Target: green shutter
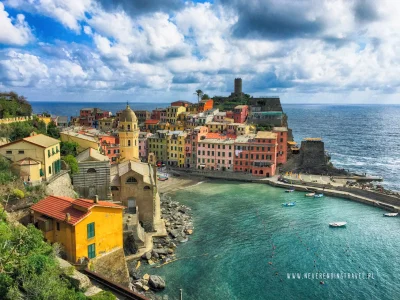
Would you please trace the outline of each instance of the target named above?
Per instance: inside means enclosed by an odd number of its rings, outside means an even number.
[[[92,245],[88,245],[88,258],[91,259],[96,257],[96,255],[95,244],[90,244]]]
[[[95,235],[95,224],[94,222],[87,225],[87,238],[89,239],[94,237]]]

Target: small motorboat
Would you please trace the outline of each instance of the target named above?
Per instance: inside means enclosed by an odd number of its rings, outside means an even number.
[[[399,214],[397,213],[384,213],[383,216],[388,217],[395,217]]]
[[[168,180],[168,177],[159,176],[158,179],[160,181],[164,181]]]
[[[314,197],[315,196],[315,192],[313,192],[305,194],[306,197]]]
[[[282,206],[288,207],[292,206],[295,206],[296,204],[296,202],[291,202],[287,203],[283,203]]]
[[[293,188],[292,188],[285,190],[286,193],[290,193],[295,191],[295,189]]]
[[[314,197],[315,198],[321,198],[325,195],[321,193],[317,193],[319,194],[315,194]]]
[[[328,226],[333,227],[345,227],[347,223],[348,222],[333,222],[328,224],[330,225]]]

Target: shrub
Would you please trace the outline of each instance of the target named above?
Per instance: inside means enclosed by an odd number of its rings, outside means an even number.
[[[17,198],[17,199],[21,199],[25,197],[25,196],[24,192],[18,189],[14,189],[13,192],[13,196]]]
[[[75,174],[79,172],[78,165],[77,161],[75,157],[71,155],[68,155],[63,158],[63,160],[68,164],[69,168],[70,166],[71,174]]]

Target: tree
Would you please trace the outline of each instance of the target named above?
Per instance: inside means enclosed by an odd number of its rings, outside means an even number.
[[[60,131],[58,127],[56,125],[54,121],[52,121],[48,124],[47,129],[47,135],[56,139],[59,139],[60,137]]]
[[[63,158],[64,162],[66,162],[69,166],[71,171],[71,175],[75,174],[79,172],[78,164],[76,159],[75,157],[71,155],[68,155]]]
[[[198,102],[200,102],[200,99],[204,94],[202,90],[198,89],[194,94],[196,94],[198,98]]]
[[[63,140],[60,144],[60,151],[62,156],[72,155],[75,156],[77,155],[77,149],[79,145],[75,142],[63,142]]]
[[[208,94],[204,94],[201,99],[203,100],[207,100],[210,99],[210,98]]]

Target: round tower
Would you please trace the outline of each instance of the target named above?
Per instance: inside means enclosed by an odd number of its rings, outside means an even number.
[[[235,78],[234,83],[234,93],[237,95],[242,94],[242,79],[240,78]]]
[[[120,151],[120,155],[121,161],[132,160],[140,161],[139,156],[139,141],[138,143],[139,131],[137,117],[131,108],[127,105],[126,109],[121,112],[119,119],[119,131]]]

